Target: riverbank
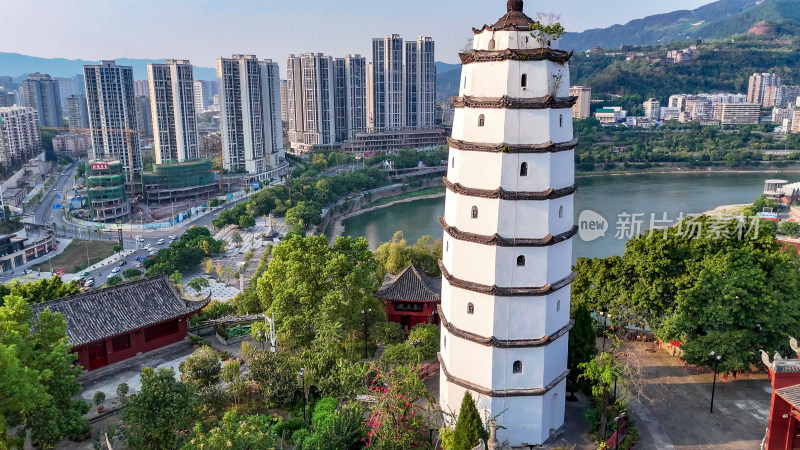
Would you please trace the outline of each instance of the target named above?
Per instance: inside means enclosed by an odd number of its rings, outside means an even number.
[[[345,230],[343,223],[346,220],[360,215],[369,212],[397,205],[399,204],[412,202],[420,200],[437,198],[445,196],[445,192],[430,194],[426,193],[430,188],[426,188],[418,191],[412,192],[398,196],[386,198],[386,202],[374,205],[367,208],[355,211],[344,215],[338,218],[334,224],[331,234],[330,240],[332,241],[343,234]]]
[[[715,174],[723,173],[734,174],[764,173],[766,174],[793,173],[800,173],[800,164],[793,164],[786,167],[755,167],[751,168],[745,167],[736,168],[718,167],[691,169],[684,168],[677,165],[662,165],[645,169],[614,170],[606,171],[576,171],[576,178],[586,178],[610,176],[627,176],[645,174]]]

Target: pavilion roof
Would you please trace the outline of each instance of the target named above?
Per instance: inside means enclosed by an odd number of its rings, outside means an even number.
[[[48,309],[65,315],[67,323],[67,333],[71,346],[76,347],[98,341],[170,320],[190,315],[198,311],[208,304],[208,299],[204,301],[187,301],[180,296],[166,275],[162,275],[137,281],[34,305],[33,308],[35,313]]]
[[[399,274],[394,276],[388,275],[383,284],[374,297],[386,300],[397,300],[430,302],[439,302],[441,299],[441,277],[435,278],[429,276],[420,270],[412,263]]]
[[[795,409],[800,409],[800,385],[793,385],[795,386],[790,386],[775,390],[778,395],[791,405]]]

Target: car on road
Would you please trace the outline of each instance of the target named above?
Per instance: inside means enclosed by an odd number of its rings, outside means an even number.
[[[57,188],[53,188],[52,190],[53,192],[57,192]]]
[[[165,240],[163,239],[159,239],[157,243],[157,245],[163,245],[165,242]]]
[[[138,242],[144,242],[144,239],[140,237],[135,240]]]
[[[93,278],[92,278],[85,280],[83,284],[83,287],[90,287],[94,285],[95,281]]]
[[[25,274],[32,274],[33,272],[33,271],[29,269],[25,269]]]
[[[124,266],[128,263],[127,262],[126,260],[122,260],[118,265],[120,267]]]
[[[143,268],[143,264],[141,263],[139,263],[134,267],[139,268]]]
[[[171,240],[176,240],[179,238],[175,235],[170,235],[169,238]]]
[[[121,269],[118,267],[116,267],[112,269],[111,274],[115,274],[120,272]]]
[[[146,244],[144,247],[144,248],[149,250],[150,248],[151,250],[152,246],[151,244]]]

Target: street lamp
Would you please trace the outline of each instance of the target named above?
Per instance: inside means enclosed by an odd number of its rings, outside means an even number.
[[[305,369],[301,368],[299,372],[299,376],[301,379],[302,385],[303,407],[303,411],[304,425],[306,422],[306,401],[305,390],[304,377]]]
[[[709,413],[713,413],[713,409],[715,389],[716,380],[717,372],[718,365],[722,358],[722,356],[714,351],[710,351],[710,359],[712,363],[713,367],[713,376],[712,391],[710,407]]]
[[[368,313],[372,312],[370,307],[369,309],[362,310],[361,313],[364,314],[364,359],[368,359],[368,350],[367,346],[368,340],[368,326],[367,319]]]
[[[604,307],[599,313],[602,318],[603,318],[602,327],[602,335],[603,339],[602,344],[602,351],[605,351],[606,337],[606,327],[607,309]]]
[[[626,412],[623,412],[613,420],[617,423],[616,431],[615,436],[616,436],[615,443],[615,449],[618,449],[619,447],[620,424],[620,422],[624,420],[626,416]]]

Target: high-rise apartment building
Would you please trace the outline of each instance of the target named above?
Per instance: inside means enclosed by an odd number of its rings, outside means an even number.
[[[195,85],[192,64],[187,60],[166,60],[164,64],[151,64],[147,66],[154,140],[155,159],[157,164],[163,164],[169,162],[182,162],[199,158],[197,136],[197,127],[195,107]]]
[[[572,109],[572,117],[576,119],[584,119],[590,117],[591,113],[591,88],[583,86],[572,86],[569,91],[569,95],[578,98]]]
[[[233,55],[232,58],[219,58],[216,65],[220,99],[220,124],[222,136],[223,165],[226,170],[235,171],[243,170],[253,175],[263,175],[269,165],[273,165],[283,158],[283,146],[280,119],[280,82],[277,64],[270,60],[260,61],[253,55]]]
[[[80,94],[81,92],[78,86],[78,82],[77,78],[73,77],[66,78],[64,77],[56,77],[55,80],[57,81],[59,89],[61,103],[62,107],[67,105],[67,99],[69,96],[76,95]]]
[[[140,130],[136,115],[133,70],[131,66],[117,66],[114,61],[101,61],[100,65],[84,65],[84,71],[86,92],[93,149],[91,157],[97,159],[120,160],[128,183],[133,179],[131,174],[141,173],[142,164],[139,134],[131,131]]]
[[[77,94],[68,96],[66,100],[67,102],[68,118],[69,128],[74,130],[77,129],[89,129],[88,112],[86,98],[83,94]]]
[[[15,106],[9,107],[0,107],[0,164],[9,165],[18,162],[24,162],[41,153],[42,149],[38,111],[34,108]]]
[[[779,86],[783,84],[783,80],[781,76],[775,73],[754,73],[749,80],[747,99],[747,103],[758,103],[767,106],[764,101],[771,102],[774,107],[774,104],[775,95],[767,95],[768,88],[775,86]]]
[[[146,97],[149,96],[149,84],[148,80],[134,80],[134,94],[137,96],[142,96]]]
[[[761,105],[757,103],[715,103],[713,109],[713,119],[719,121],[723,125],[758,124],[760,120],[760,115]]]
[[[351,53],[344,58],[336,58],[335,63],[335,72],[336,78],[334,96],[336,122],[335,127],[336,139],[339,143],[354,138],[355,133],[367,131],[367,95],[366,58]]]
[[[373,94],[374,130],[379,131],[398,130],[404,127],[404,75],[403,40],[399,35],[393,34],[384,37],[384,38],[373,38]]]
[[[288,92],[288,84],[286,80],[280,80],[280,99],[281,111],[282,131],[283,143],[289,143],[288,135],[289,123]]]
[[[653,98],[651,98],[643,103],[645,117],[651,120],[655,121],[659,120],[660,116],[660,101]]]
[[[23,82],[21,87],[25,106],[37,109],[39,118],[40,126],[53,127],[63,127],[63,115],[60,92],[58,82],[48,74],[41,74],[37,72],[29,75],[28,79]]]
[[[419,129],[430,128],[435,125],[436,86],[435,47],[434,41],[429,37],[419,37],[414,41],[405,42],[404,88],[405,90],[404,129]]]
[[[367,129],[372,130],[375,128],[374,115],[374,80],[373,63],[369,62],[366,65],[366,97],[367,119]]]
[[[289,138],[293,149],[306,152],[321,148],[328,148],[336,144],[336,110],[335,105],[336,75],[334,58],[317,53],[309,53],[296,56],[291,54],[287,58],[287,94],[289,98]]]
[[[135,108],[136,120],[143,138],[149,139],[154,137],[152,119],[152,113],[149,96],[135,96],[134,103],[135,101]]]
[[[213,103],[213,81],[198,80],[194,82],[194,97],[195,109],[198,114],[206,110]]]

